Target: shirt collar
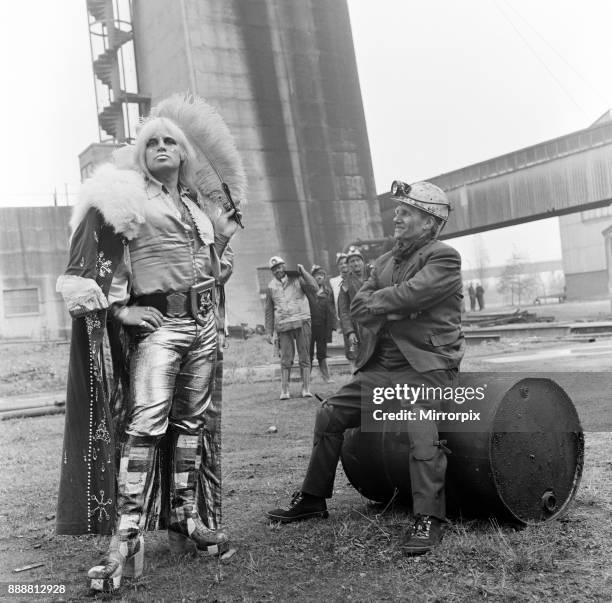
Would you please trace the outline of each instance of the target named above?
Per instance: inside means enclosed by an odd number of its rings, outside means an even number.
[[[160,196],[163,194],[168,194],[166,188],[159,182],[154,180],[148,179],[146,182],[146,190],[147,198],[151,199],[155,197]]]
[[[164,194],[169,195],[169,192],[165,186],[161,183],[156,180],[151,179],[147,179],[146,184],[146,190],[148,199]],[[179,183],[178,188],[180,196],[188,196],[190,192],[188,188]]]

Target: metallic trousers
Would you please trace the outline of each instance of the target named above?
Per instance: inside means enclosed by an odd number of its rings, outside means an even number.
[[[217,346],[216,324],[213,314],[209,312],[205,326],[200,327],[191,318],[165,318],[162,326],[154,332],[137,336],[131,356],[130,366],[132,407],[126,433],[135,436],[164,436],[170,423],[180,431],[191,434],[199,433],[204,424],[205,412],[211,401]]]
[[[153,486],[154,459],[157,443],[167,432],[172,441],[173,455],[171,506],[171,522],[178,522],[195,513],[196,467],[200,453],[199,437],[205,422],[205,412],[211,401],[214,382],[217,347],[217,335],[215,317],[210,312],[204,326],[198,326],[192,318],[165,318],[162,326],[153,332],[136,336],[130,359],[130,395],[132,405],[126,431],[126,440],[122,450],[118,480],[118,532],[121,538],[133,538],[141,528],[145,502]]]

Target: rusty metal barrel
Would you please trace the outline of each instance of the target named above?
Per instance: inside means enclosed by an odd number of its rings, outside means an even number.
[[[448,456],[446,496],[449,516],[476,517],[494,517],[523,524],[537,523],[558,518],[567,510],[577,490],[583,468],[584,442],[583,432],[574,404],[565,391],[553,379],[493,373],[474,373],[461,376],[461,387],[476,387],[486,382],[487,394],[483,401],[472,400],[469,408],[480,414],[479,431],[450,430],[439,434],[451,452]],[[350,483],[368,499],[379,502],[389,501],[395,496],[410,504],[411,492],[408,465],[409,445],[406,427],[400,428],[392,422],[384,422],[382,432],[366,433],[357,428],[346,432],[342,452],[342,464]]]

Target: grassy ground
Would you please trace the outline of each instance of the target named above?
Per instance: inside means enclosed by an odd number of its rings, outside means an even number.
[[[0,343],[0,397],[58,390],[65,388],[68,363],[69,347],[68,343]]]
[[[227,563],[208,558],[171,558],[161,532],[147,537],[146,579],[126,583],[121,596],[129,601],[318,601],[371,600],[440,601],[609,601],[612,588],[609,570],[612,560],[609,536],[612,531],[611,434],[588,432],[585,472],[575,504],[566,519],[522,530],[485,521],[457,522],[450,527],[441,547],[428,557],[412,559],[402,556],[398,543],[410,517],[399,507],[383,512],[358,495],[339,469],[330,519],[285,526],[270,526],[263,516],[264,510],[286,502],[302,477],[311,443],[311,428],[318,403],[297,398],[281,404],[276,398],[276,387],[264,384],[227,386],[225,392],[224,423],[224,515],[238,551]],[[3,464],[0,468],[0,496],[4,502],[0,524],[0,580],[66,584],[66,600],[83,600],[89,596],[83,576],[106,546],[106,539],[53,536],[53,521],[64,418],[55,416],[0,422]],[[45,566],[18,575],[10,572],[14,568],[41,562]],[[266,433],[272,423],[279,427],[276,434]],[[324,393],[322,383],[314,388]]]
[[[272,361],[273,348],[258,336],[243,342],[232,340],[225,356],[229,382],[224,391],[224,519],[238,553],[225,563],[211,558],[179,558],[170,556],[164,533],[147,534],[145,578],[126,582],[120,595],[96,598],[135,601],[396,601],[612,601],[610,534],[612,530],[612,434],[586,433],[585,469],[576,500],[565,519],[524,529],[485,520],[455,521],[448,529],[442,545],[429,556],[413,559],[402,556],[399,543],[410,518],[405,509],[393,506],[384,511],[358,495],[339,468],[329,519],[284,526],[271,525],[264,519],[265,510],[288,502],[292,492],[300,485],[311,445],[313,420],[318,403],[312,400],[277,401],[278,383],[231,383],[232,369]],[[62,415],[0,422],[0,501],[0,581],[63,584],[68,588],[62,600],[88,600],[85,573],[104,551],[108,540],[91,537],[56,537],[53,532],[63,421]],[[64,388],[68,345],[0,345],[0,396]],[[484,356],[533,348],[539,343],[497,343],[469,348],[463,370],[492,370],[484,361]],[[574,398],[584,424],[600,411],[588,395]],[[313,389],[323,395],[333,392],[346,377],[327,387],[316,377]],[[45,565],[16,575],[12,569],[38,563]],[[266,432],[270,424],[279,428],[276,434]]]

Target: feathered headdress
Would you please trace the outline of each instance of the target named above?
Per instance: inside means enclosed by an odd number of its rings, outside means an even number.
[[[236,206],[246,202],[247,179],[241,158],[236,148],[232,134],[220,114],[200,97],[189,94],[175,94],[155,105],[148,119],[160,117],[167,118],[176,124],[183,132],[196,153],[195,185],[204,202],[211,202],[217,207],[229,209],[226,194],[221,186],[225,183],[231,192],[231,196]]]

